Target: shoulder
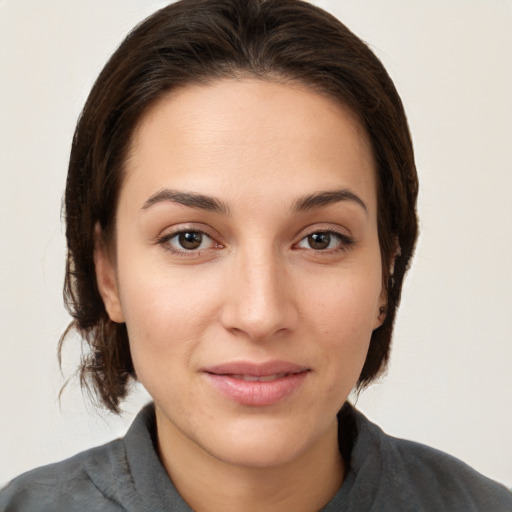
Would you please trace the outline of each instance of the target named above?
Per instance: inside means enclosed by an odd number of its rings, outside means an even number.
[[[379,496],[389,504],[393,501],[400,510],[429,511],[480,511],[491,512],[512,511],[512,493],[500,484],[482,475],[457,458],[422,444],[389,436],[359,413],[357,412],[358,438],[354,447],[354,454],[358,468],[362,473],[378,477]],[[375,471],[375,465],[381,466]]]
[[[415,442],[388,437],[388,442],[396,454],[395,459],[402,469],[402,481],[412,486],[416,484],[420,494],[425,494],[429,502],[443,504],[447,510],[483,510],[491,512],[498,511],[512,511],[512,493],[500,484],[484,476],[460,460],[443,452]]]
[[[51,510],[55,512],[66,511],[118,511],[123,510],[117,503],[114,495],[105,490],[115,486],[113,471],[118,472],[123,463],[124,451],[122,441],[118,440],[102,446],[85,451],[63,461],[38,468],[23,474],[13,480],[4,488],[0,492],[0,511],[5,512],[31,512]]]

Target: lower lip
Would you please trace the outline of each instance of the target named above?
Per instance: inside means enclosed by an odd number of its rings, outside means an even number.
[[[303,383],[309,371],[304,371],[266,382],[256,381],[246,381],[234,378],[228,375],[221,375],[209,373],[205,373],[206,377],[215,388],[228,398],[242,405],[253,406],[266,406],[275,404],[279,402],[296,391]]]

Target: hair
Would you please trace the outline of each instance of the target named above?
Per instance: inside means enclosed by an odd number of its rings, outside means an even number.
[[[400,299],[403,279],[412,256],[417,235],[416,204],[418,185],[411,139],[402,102],[387,72],[368,46],[330,14],[302,0],[181,0],[158,11],[137,26],[124,40],[105,66],[94,85],[78,121],[72,144],[64,202],[64,213],[68,246],[64,290],[65,303],[73,319],[61,338],[59,349],[60,358],[63,340],[72,329],[82,336],[84,347],[79,373],[81,385],[111,411],[118,413],[120,401],[126,396],[130,382],[136,377],[131,357],[126,326],[110,321],[97,286],[94,261],[95,227],[98,223],[106,240],[114,240],[117,202],[123,181],[123,168],[133,132],[144,113],[169,91],[193,83],[206,83],[223,78],[251,77],[282,82],[294,81],[328,97],[354,112],[369,137],[376,169],[378,233],[387,303],[384,323],[372,333],[368,354],[356,386],[361,390],[380,374],[388,361],[393,324]],[[390,265],[395,257],[394,272],[390,276]]]

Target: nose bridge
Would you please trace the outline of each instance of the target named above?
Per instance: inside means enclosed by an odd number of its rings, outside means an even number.
[[[293,310],[289,295],[289,289],[287,279],[288,273],[280,256],[268,242],[251,244],[240,251],[237,255],[230,296],[226,303],[225,320],[225,326],[229,329],[244,333],[252,339],[265,339],[284,329],[291,329],[293,322]]]

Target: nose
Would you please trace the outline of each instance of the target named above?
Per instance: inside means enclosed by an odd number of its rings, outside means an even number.
[[[235,263],[231,269],[229,283],[225,292],[222,314],[221,314],[223,326],[234,334],[245,336],[254,341],[260,341],[267,340],[294,330],[298,319],[298,313],[289,271],[284,263],[268,249],[251,253],[247,252],[238,256]]]

